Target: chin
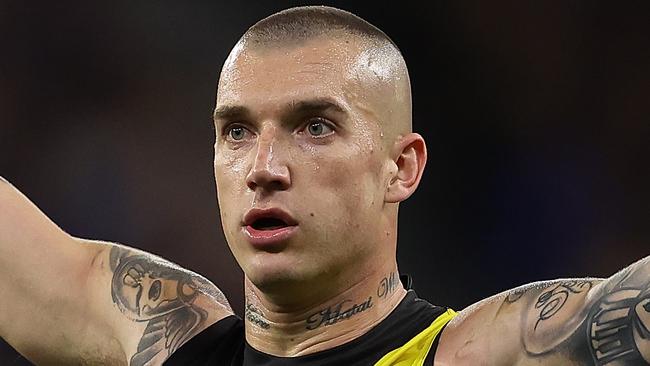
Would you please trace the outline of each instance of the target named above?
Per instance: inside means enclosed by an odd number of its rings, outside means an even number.
[[[248,264],[246,274],[256,286],[261,286],[267,283],[290,281],[295,280],[300,271],[295,262],[291,260],[281,253],[265,253],[256,255],[256,258]]]
[[[262,291],[268,292],[273,292],[295,287],[308,281],[313,275],[314,268],[303,268],[298,261],[282,253],[265,253],[258,254],[254,260],[250,261],[245,271],[246,275],[253,284]]]

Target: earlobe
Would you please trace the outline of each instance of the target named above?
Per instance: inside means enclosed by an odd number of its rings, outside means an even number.
[[[416,133],[410,133],[396,140],[394,147],[394,160],[392,165],[396,170],[391,171],[391,178],[389,179],[385,197],[386,203],[397,203],[405,200],[413,194],[419,184],[426,163],[427,157],[426,145],[422,136]]]

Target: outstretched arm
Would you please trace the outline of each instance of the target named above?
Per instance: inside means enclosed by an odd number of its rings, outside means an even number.
[[[0,336],[36,364],[113,364],[146,365],[159,364],[191,337],[209,325],[232,313],[228,304],[220,291],[206,279],[153,255],[117,244],[74,238],[56,226],[39,209],[3,178],[0,182],[0,306]]]
[[[593,366],[650,365],[650,256],[631,265],[607,279],[586,278],[540,282],[518,288],[485,300],[465,310],[450,325],[448,334],[442,334],[441,347],[445,364],[461,365],[489,358],[489,365],[588,365]]]

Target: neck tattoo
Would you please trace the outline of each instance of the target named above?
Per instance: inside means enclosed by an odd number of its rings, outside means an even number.
[[[399,276],[395,272],[391,272],[387,277],[382,278],[377,289],[377,295],[379,299],[384,298],[396,291],[400,283]]]
[[[373,307],[372,297],[369,297],[365,302],[349,305],[347,305],[353,301],[349,300],[345,300],[333,306],[324,309],[309,316],[306,321],[306,329],[311,330],[318,328],[322,326],[327,326],[335,324],[342,320],[346,320]]]
[[[251,323],[264,329],[270,329],[270,324],[264,318],[259,310],[253,305],[247,302],[245,312],[245,318]]]

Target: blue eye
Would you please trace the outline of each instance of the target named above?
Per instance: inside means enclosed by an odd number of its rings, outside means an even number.
[[[234,127],[229,130],[228,134],[233,140],[238,141],[243,139],[245,135],[246,130],[242,127]]]
[[[224,133],[225,139],[231,142],[238,142],[249,138],[248,134],[251,133],[249,129],[242,125],[237,123],[233,123],[225,128]]]
[[[307,125],[307,129],[310,135],[314,137],[320,137],[329,135],[334,132],[333,128],[319,118],[318,119],[314,119]]]

